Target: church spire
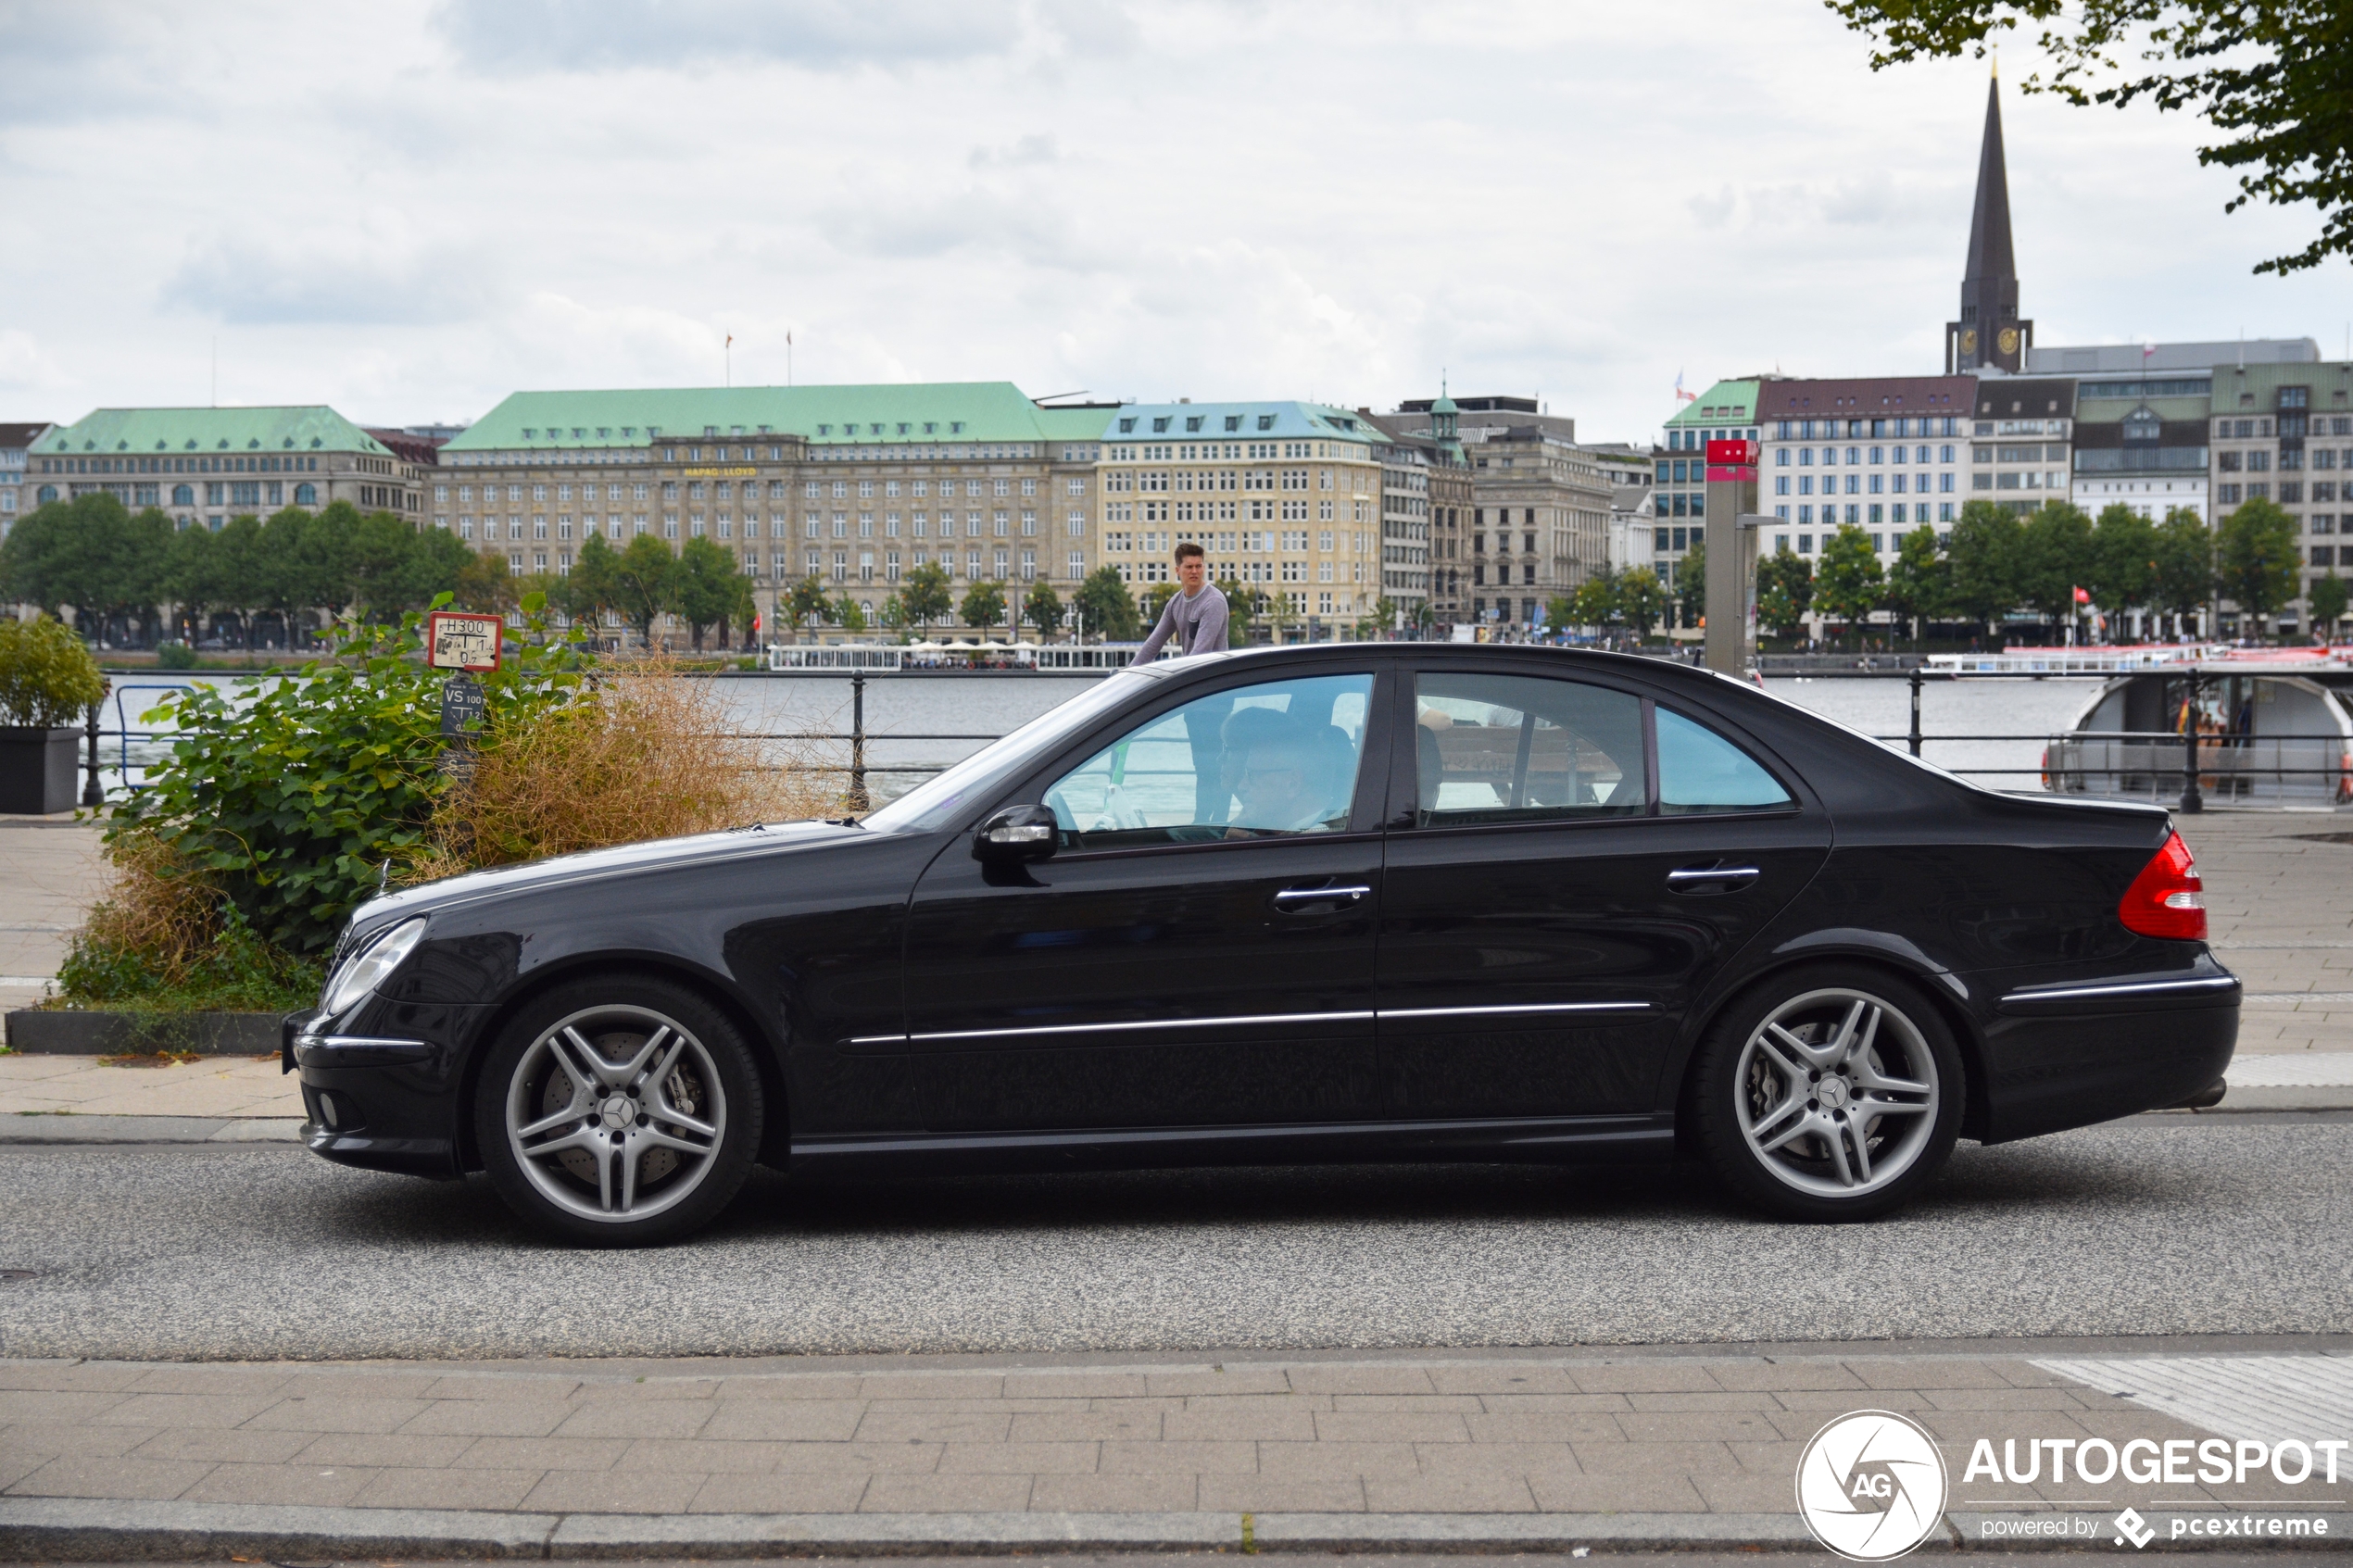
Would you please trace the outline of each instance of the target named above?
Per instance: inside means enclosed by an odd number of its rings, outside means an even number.
[[[2032,341],[2032,324],[2018,317],[2019,287],[2015,268],[1996,67],[1989,89],[1961,297],[1960,319],[1947,326],[1947,373],[1959,373],[1991,367],[2015,372],[2024,369],[2026,351]]]

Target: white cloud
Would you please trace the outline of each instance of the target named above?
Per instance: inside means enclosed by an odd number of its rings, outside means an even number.
[[[0,340],[0,386],[29,406],[0,417],[77,417],[86,405],[200,398],[218,332],[224,401],[323,397],[376,420],[479,412],[516,387],[716,383],[730,332],[738,383],[784,380],[788,331],[799,381],[1008,377],[1034,392],[1322,398],[1378,406],[1434,389],[1537,394],[1594,438],[1644,436],[1668,410],[1671,383],[1770,368],[1815,375],[1933,369],[1957,291],[1984,94],[1982,69],[1968,62],[1869,72],[1866,46],[1813,1],[1679,0],[1674,14],[1594,0],[1495,0],[1477,12],[1375,0],[1338,11],[1302,0],[912,0],[900,5],[836,0],[385,0],[363,12],[279,0],[176,9],[110,0],[64,6],[0,0],[12,85],[0,99],[0,197],[19,224],[0,256],[0,295],[18,306]],[[2043,342],[2342,332],[2342,276],[2257,281],[2246,269],[2300,237],[2309,214],[2221,211],[2230,178],[2195,165],[2197,122],[2008,95],[2005,107],[2023,300]]]

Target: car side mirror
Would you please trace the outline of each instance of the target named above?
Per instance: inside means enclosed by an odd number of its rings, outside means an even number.
[[[974,852],[975,859],[1000,864],[1017,864],[1046,859],[1055,852],[1059,826],[1051,809],[1042,805],[1022,805],[1004,808],[984,821],[975,834]]]

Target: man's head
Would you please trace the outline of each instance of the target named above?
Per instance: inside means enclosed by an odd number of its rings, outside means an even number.
[[[1176,545],[1174,554],[1177,580],[1188,596],[1200,592],[1206,580],[1205,548],[1196,541],[1187,540]]]

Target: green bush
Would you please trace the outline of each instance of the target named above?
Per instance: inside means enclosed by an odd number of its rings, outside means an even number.
[[[103,697],[107,684],[81,638],[62,622],[46,617],[31,621],[0,619],[0,726],[56,729],[81,724],[86,709]]]
[[[294,677],[259,685],[206,686],[172,693],[148,716],[175,729],[170,761],[149,772],[149,787],[116,811],[107,831],[109,843],[149,837],[226,901],[237,920],[263,943],[300,958],[330,948],[350,909],[377,891],[384,860],[406,866],[430,853],[430,825],[447,778],[437,770],[446,746],[439,732],[440,689],[447,676],[422,662],[422,616],[411,611],[397,627],[356,627],[329,658],[305,665]],[[584,627],[550,639],[541,595],[525,599],[528,631],[514,659],[481,677],[492,720],[568,704],[592,659]]]
[[[194,649],[184,642],[166,641],[157,645],[157,668],[167,671],[186,671],[197,668],[197,658]]]

